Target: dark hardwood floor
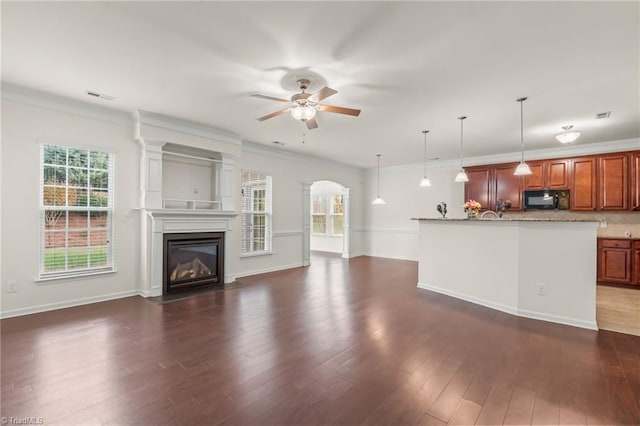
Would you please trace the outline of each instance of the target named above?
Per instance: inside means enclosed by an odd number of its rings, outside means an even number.
[[[416,288],[418,265],[414,262],[366,257],[345,260],[329,255],[314,256],[312,266],[240,279],[243,286],[161,305],[136,297],[2,320],[1,416],[14,418],[39,417],[47,424],[468,424],[640,424],[640,337],[604,331],[597,332],[520,318]]]

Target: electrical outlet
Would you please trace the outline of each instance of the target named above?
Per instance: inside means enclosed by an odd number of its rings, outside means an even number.
[[[542,296],[546,296],[546,284],[544,283],[537,283],[536,285],[537,295]]]
[[[624,235],[625,235],[626,238],[630,238],[631,236],[631,232],[629,231],[625,231]]]
[[[17,281],[13,280],[12,281],[8,281],[7,286],[7,292],[10,293],[16,293],[17,291]]]

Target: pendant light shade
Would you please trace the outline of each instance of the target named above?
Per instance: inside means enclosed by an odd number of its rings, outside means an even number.
[[[373,200],[372,205],[385,205],[386,203],[380,196],[380,162],[381,154],[377,154],[378,159],[377,172],[377,195],[376,199]]]
[[[524,161],[524,149],[523,126],[523,103],[529,98],[523,97],[516,100],[520,103],[521,115],[521,161],[519,165],[515,169],[514,175],[518,176],[531,175],[532,173],[529,167]]]
[[[460,170],[457,174],[454,180],[456,182],[468,182],[469,180],[467,175],[463,167],[463,121],[468,117],[462,116],[457,118],[460,120],[461,127],[460,146]]]
[[[580,138],[581,132],[577,131],[572,131],[573,125],[568,125],[561,128],[565,131],[555,136],[555,137],[559,142],[565,144],[571,143]]]
[[[424,172],[423,177],[420,182],[420,187],[431,187],[431,183],[427,176],[427,145],[426,136],[429,131],[430,130],[423,130],[422,132],[424,135]]]

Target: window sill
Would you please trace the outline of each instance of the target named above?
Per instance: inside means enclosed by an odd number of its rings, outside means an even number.
[[[249,258],[263,256],[271,255],[275,254],[271,251],[262,251],[260,252],[254,252],[242,254],[240,256],[241,260],[243,258]]]
[[[101,275],[114,274],[118,271],[114,268],[111,269],[95,271],[88,271],[80,273],[72,273],[62,274],[53,276],[39,277],[34,281],[39,285],[51,284],[58,283],[63,280],[68,280],[79,279]]]

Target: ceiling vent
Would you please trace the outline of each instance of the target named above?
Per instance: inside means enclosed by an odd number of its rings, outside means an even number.
[[[609,111],[605,112],[597,113],[595,117],[597,119],[602,119],[609,118],[611,113],[611,111]]]
[[[115,97],[109,95],[103,94],[93,91],[87,91],[87,95],[98,98],[106,100],[110,100],[108,101],[115,99]]]

